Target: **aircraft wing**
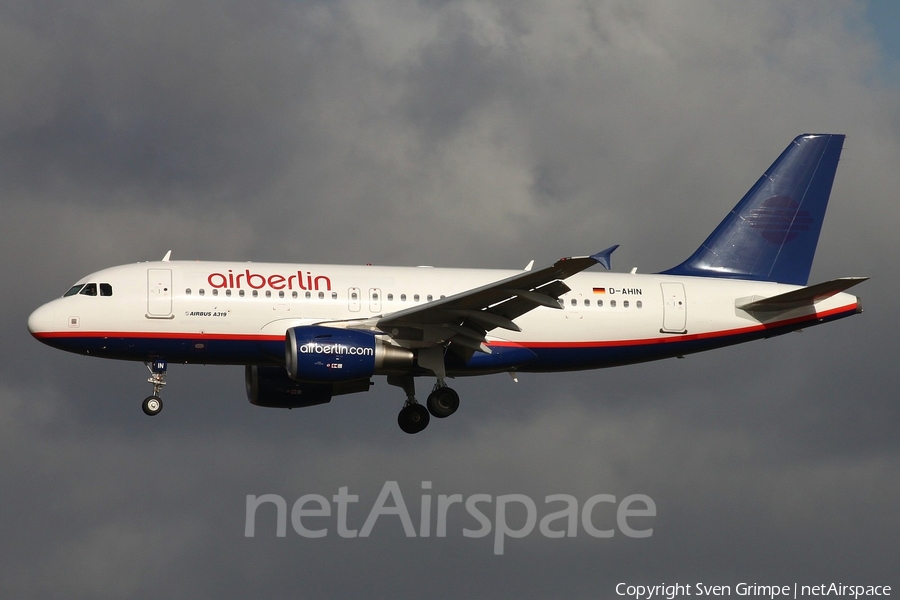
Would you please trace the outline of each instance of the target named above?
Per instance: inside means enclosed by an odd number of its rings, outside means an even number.
[[[522,331],[514,321],[518,317],[540,306],[558,309],[563,307],[558,297],[571,290],[562,280],[599,263],[609,268],[609,257],[616,246],[590,256],[561,259],[551,266],[535,271],[524,271],[511,277],[414,307],[388,314],[376,320],[377,328],[391,335],[395,340],[408,342],[411,346],[426,347],[449,341],[464,354],[480,351],[490,353],[490,349],[485,344],[487,332],[497,328],[515,331]]]

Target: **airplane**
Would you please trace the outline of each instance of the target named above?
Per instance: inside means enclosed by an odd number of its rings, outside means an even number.
[[[863,312],[860,299],[845,291],[868,278],[850,276],[807,286],[811,267],[845,136],[836,134],[805,134],[797,136],[689,259],[667,270],[652,274],[610,272],[610,258],[617,245],[589,256],[564,258],[545,268],[514,270],[186,261],[171,260],[171,250],[162,260],[107,268],[82,278],[61,297],[39,307],[27,319],[32,336],[51,347],[88,356],[145,362],[153,392],[142,403],[143,412],[152,416],[162,411],[161,393],[169,362],[244,366],[248,400],[256,406],[294,409],[327,403],[335,396],[369,391],[375,376],[385,376],[388,384],[402,388],[406,398],[397,420],[402,431],[412,434],[422,431],[433,417],[442,419],[455,413],[461,401],[446,379],[507,372],[516,380],[519,373],[587,370],[676,357],[787,333]],[[416,400],[415,381],[419,376],[435,380],[424,406]],[[586,271],[599,263],[606,271]]]

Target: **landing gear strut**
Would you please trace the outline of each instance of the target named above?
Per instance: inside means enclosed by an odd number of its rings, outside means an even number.
[[[147,381],[153,385],[153,393],[142,401],[142,409],[145,414],[149,416],[156,416],[162,409],[163,405],[160,396],[160,390],[166,384],[167,362],[161,359],[156,359],[151,362],[145,363],[152,376]]]

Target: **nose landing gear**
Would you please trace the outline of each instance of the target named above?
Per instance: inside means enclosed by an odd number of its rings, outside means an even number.
[[[150,362],[145,363],[151,375],[147,381],[153,385],[153,390],[152,395],[145,398],[142,404],[142,409],[145,414],[149,416],[154,416],[161,412],[163,405],[160,395],[161,388],[166,384],[167,366],[167,361],[160,359],[156,359]]]
[[[151,395],[144,399],[142,403],[142,409],[145,414],[149,416],[154,416],[162,410],[162,401],[160,397],[155,395]]]

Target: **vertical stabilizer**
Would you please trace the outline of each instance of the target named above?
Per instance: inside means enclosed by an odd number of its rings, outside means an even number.
[[[803,134],[794,140],[690,258],[662,274],[716,277],[769,281],[802,285],[807,283],[845,136],[836,134]]]

